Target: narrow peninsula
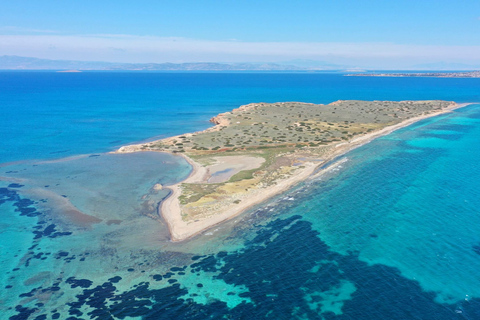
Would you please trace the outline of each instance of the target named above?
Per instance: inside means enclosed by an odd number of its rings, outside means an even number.
[[[211,119],[215,126],[200,132],[188,133],[152,142],[121,147],[117,152],[161,151],[182,155],[194,167],[190,176],[182,182],[168,187],[172,192],[162,203],[159,210],[168,225],[173,241],[182,241],[237,215],[273,196],[280,194],[299,182],[329,169],[324,166],[331,160],[375,138],[425,118],[448,112],[463,105],[445,101],[403,101],[399,102],[383,101],[339,101],[324,105],[294,102],[272,103],[255,103],[242,106],[230,112],[222,113]]]
[[[447,78],[480,78],[480,71],[463,71],[461,72],[431,72],[409,73],[360,73],[348,74],[345,76],[376,77],[424,77]]]

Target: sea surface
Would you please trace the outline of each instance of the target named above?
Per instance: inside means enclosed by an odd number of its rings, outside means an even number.
[[[0,72],[0,216],[0,319],[361,319],[480,319],[480,103],[480,79],[347,77],[340,74],[306,73],[165,73],[101,72],[67,73],[43,72]],[[206,129],[212,116],[251,102],[297,101],[327,104],[339,99],[384,100],[427,100],[438,99],[475,103],[448,114],[424,120],[380,138],[348,153],[326,175],[310,180],[244,214],[187,242],[171,243],[166,225],[157,215],[157,206],[169,193],[152,187],[156,184],[169,185],[185,179],[192,169],[181,157],[163,153],[109,154],[122,145]]]

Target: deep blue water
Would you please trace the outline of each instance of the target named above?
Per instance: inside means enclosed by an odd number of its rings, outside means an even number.
[[[381,100],[406,100],[441,99],[462,102],[480,101],[480,79],[393,78],[363,77],[346,77],[340,74],[329,74],[301,73],[297,74],[241,73],[230,74],[220,73],[197,74],[193,73],[119,73],[95,72],[73,73],[35,72],[0,72],[0,135],[2,142],[0,150],[0,163],[28,159],[42,159],[113,150],[124,144],[143,140],[153,137],[163,137],[206,128],[210,125],[208,121],[212,116],[251,102],[299,101],[317,103],[329,103],[340,99]]]
[[[287,74],[95,73],[0,72],[0,163],[29,160],[0,167],[0,253],[0,313],[7,319],[234,319],[480,319],[480,165],[480,105],[472,105],[449,114],[419,122],[350,152],[334,170],[316,180],[309,181],[234,220],[188,242],[170,243],[165,224],[152,218],[166,193],[152,188],[155,183],[170,184],[187,176],[190,166],[181,158],[164,154],[109,155],[104,153],[127,143],[207,128],[209,117],[250,102],[298,101],[327,103],[340,99],[384,100],[441,99],[468,102],[480,101],[480,79],[388,78],[347,77],[337,74]]]

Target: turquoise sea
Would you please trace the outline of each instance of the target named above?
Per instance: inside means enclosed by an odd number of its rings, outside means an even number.
[[[345,77],[341,74],[301,73],[110,73],[0,72],[0,243],[0,319],[480,319],[480,177],[480,103],[480,79],[391,78]],[[188,176],[191,167],[181,158],[163,153],[107,154],[122,145],[207,128],[209,117],[250,102],[297,101],[327,103],[340,99],[383,100],[441,99],[475,103],[455,112],[418,122],[348,153],[326,175],[310,180],[232,220],[184,243],[170,243],[164,222],[156,218],[157,206],[168,193],[151,188],[155,183],[172,184]]]

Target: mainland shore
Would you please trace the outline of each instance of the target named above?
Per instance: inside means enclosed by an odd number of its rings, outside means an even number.
[[[220,149],[205,155],[198,152],[173,152],[183,157],[192,166],[192,170],[188,178],[176,184],[164,187],[169,189],[172,193],[159,205],[159,212],[168,225],[172,241],[183,241],[199,234],[227,220],[231,219],[306,180],[321,175],[336,166],[338,162],[323,167],[328,163],[358,147],[380,137],[424,119],[447,113],[471,103],[450,103],[439,109],[435,109],[403,120],[397,123],[385,126],[376,130],[371,130],[342,141],[333,141],[321,147],[322,152],[315,152],[319,147],[299,147],[298,143],[289,153],[281,152],[275,155],[273,162],[267,158],[268,162],[275,163],[274,167],[265,165],[265,159],[253,152],[247,153],[251,149],[246,148],[226,154]],[[186,138],[200,136],[205,133],[220,132],[227,127],[238,124],[222,114],[212,119],[216,125],[203,131],[192,134],[185,134]],[[131,145],[120,148],[117,152],[163,151],[170,152],[164,148],[154,148],[159,143],[172,142],[172,137],[158,142],[152,142],[148,144]],[[213,196],[211,191],[199,195],[195,194],[194,201],[182,199],[190,191],[184,186],[209,188],[219,185],[224,189],[221,197]],[[265,184],[262,179],[278,173],[281,168],[281,173],[269,184]],[[248,179],[235,179],[238,175],[246,172],[254,172],[248,178],[249,184],[245,184]],[[207,215],[198,213],[201,206],[215,213]],[[252,108],[244,106],[233,111],[242,112],[251,112]],[[241,184],[242,191],[235,189],[230,192],[232,183]],[[186,213],[194,212],[193,218],[189,217]],[[226,189],[230,194],[224,195]],[[225,188],[230,185],[230,189]]]

